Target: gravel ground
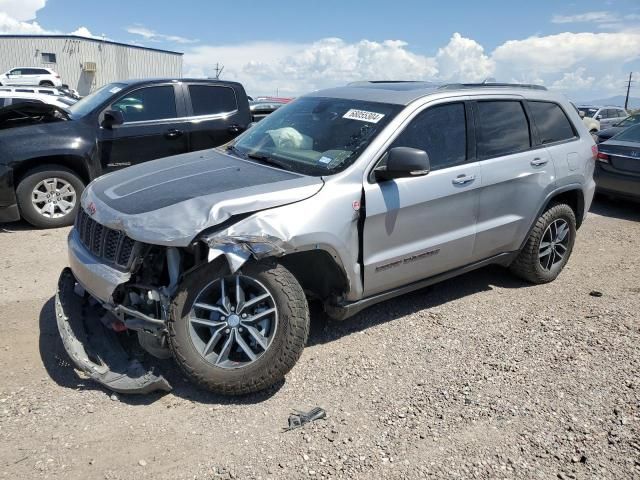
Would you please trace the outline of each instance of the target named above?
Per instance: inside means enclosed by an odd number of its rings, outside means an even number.
[[[284,383],[264,393],[238,399],[221,398],[191,387],[168,360],[160,366],[176,389],[171,394],[140,397],[117,396],[78,376],[68,363],[55,327],[52,296],[59,272],[65,264],[65,230],[35,231],[23,225],[4,225],[0,238],[0,478],[128,479],[407,478],[640,478],[640,211],[634,203],[598,202],[579,233],[573,256],[563,274],[552,284],[530,287],[499,268],[487,268],[377,306],[344,323],[330,322],[317,310],[312,317],[312,332],[307,349]],[[291,432],[282,432],[292,409],[309,409],[318,405],[326,409],[329,417]]]

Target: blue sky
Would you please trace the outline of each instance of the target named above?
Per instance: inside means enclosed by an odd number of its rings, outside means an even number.
[[[211,75],[216,61],[225,65],[224,77],[243,81],[253,93],[294,94],[362,78],[420,78],[447,81],[475,81],[491,76],[501,81],[531,81],[562,90],[571,97],[585,99],[623,93],[624,75],[636,70],[640,81],[640,2],[627,0],[563,2],[551,1],[523,2],[488,0],[482,2],[402,1],[281,1],[274,3],[242,0],[183,2],[167,1],[139,2],[112,0],[108,3],[85,0],[0,0],[0,33],[75,32],[97,36],[104,35],[110,39],[185,52],[184,63],[185,75]]]

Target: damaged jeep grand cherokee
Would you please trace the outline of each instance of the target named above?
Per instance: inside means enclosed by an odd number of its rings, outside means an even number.
[[[530,283],[554,281],[568,261],[580,226],[593,197],[595,144],[569,101],[538,86],[495,84],[434,86],[418,82],[364,82],[307,95],[281,108],[224,147],[157,160],[103,176],[92,182],[81,197],[81,210],[68,239],[69,265],[61,274],[56,302],[57,323],[66,349],[75,364],[95,380],[116,391],[138,393],[171,389],[166,379],[131,355],[131,343],[160,358],[173,357],[189,378],[206,389],[223,394],[243,394],[264,389],[283,379],[302,353],[309,331],[309,299],[320,301],[329,316],[342,320],[373,304],[489,264],[502,264]]]

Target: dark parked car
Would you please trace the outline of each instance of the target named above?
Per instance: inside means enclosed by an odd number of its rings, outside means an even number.
[[[259,100],[255,101],[250,101],[250,109],[252,116],[252,122],[258,122],[282,106],[287,103],[276,101]]]
[[[68,108],[52,105],[21,104],[0,109],[0,222],[14,221],[23,218],[36,227],[58,227],[72,224],[78,208],[80,195],[88,182],[105,173],[145,161],[218,146],[227,142],[246,129],[252,120],[245,90],[240,83],[213,80],[155,79],[119,82],[106,85]]]
[[[626,118],[612,127],[602,130],[597,133],[597,142],[600,143],[608,140],[625,129],[634,125],[640,124],[640,114],[634,114]]]
[[[598,145],[599,150],[594,177],[595,177],[598,192],[635,199],[640,199],[640,125],[636,125],[626,129],[606,142]]]

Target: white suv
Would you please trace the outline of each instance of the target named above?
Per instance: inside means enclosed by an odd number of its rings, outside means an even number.
[[[54,71],[48,68],[32,67],[18,67],[10,70],[0,76],[0,85],[33,85],[57,87],[62,86],[62,82],[60,76]]]

